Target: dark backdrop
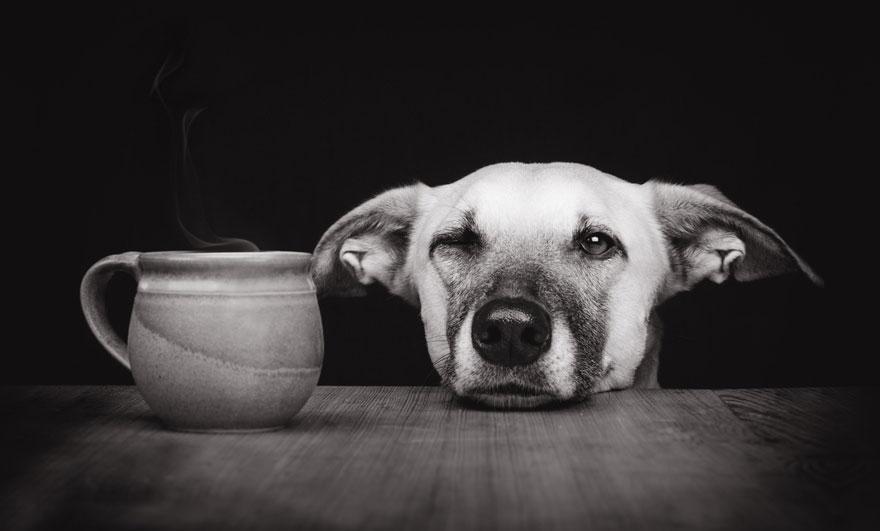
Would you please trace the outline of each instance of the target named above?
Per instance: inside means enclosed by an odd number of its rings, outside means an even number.
[[[81,275],[97,258],[120,251],[188,248],[175,224],[169,175],[177,144],[176,127],[150,90],[154,77],[168,57],[183,57],[183,66],[160,87],[175,116],[187,108],[206,107],[191,132],[192,157],[202,177],[202,196],[210,222],[219,234],[248,238],[264,249],[312,250],[324,229],[345,212],[380,190],[417,179],[431,186],[452,181],[486,164],[503,161],[576,161],[639,183],[656,176],[683,183],[709,182],[778,231],[828,281],[820,290],[796,275],[741,285],[702,286],[669,302],[662,311],[667,327],[660,374],[662,385],[690,387],[867,383],[867,359],[846,352],[837,316],[835,263],[852,250],[842,247],[831,188],[853,172],[841,170],[859,148],[860,102],[868,99],[869,57],[856,19],[831,19],[824,14],[748,12],[698,13],[637,12],[520,24],[425,26],[425,20],[400,25],[352,25],[300,15],[263,14],[247,17],[116,9],[55,13],[37,20],[21,45],[25,72],[13,80],[25,93],[9,105],[26,115],[30,172],[21,173],[32,189],[21,201],[28,212],[12,230],[24,231],[33,262],[15,284],[25,295],[16,310],[30,345],[3,357],[3,382],[118,383],[131,377],[102,350],[82,321],[77,292]],[[326,300],[321,305],[326,335],[326,362],[321,382],[328,384],[419,384],[437,381],[428,360],[417,311],[381,293],[364,299]],[[110,307],[115,324],[124,331],[135,286],[121,277],[112,283]]]

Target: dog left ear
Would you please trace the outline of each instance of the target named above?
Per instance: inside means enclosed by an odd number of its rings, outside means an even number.
[[[653,189],[657,217],[669,247],[672,275],[668,287],[672,293],[689,289],[706,278],[719,284],[731,276],[738,281],[749,281],[801,270],[813,283],[822,286],[822,280],[785,242],[778,234],[760,221],[738,207],[713,186],[702,184],[686,186],[651,181],[645,185]]]
[[[323,235],[313,252],[311,272],[319,297],[334,296],[364,296],[367,292],[364,286],[378,282],[391,292],[414,304],[417,299],[404,268],[409,245],[410,234],[419,210],[419,199],[422,191],[429,188],[423,184],[417,183],[412,185],[391,189],[376,196],[357,207],[335,222]]]

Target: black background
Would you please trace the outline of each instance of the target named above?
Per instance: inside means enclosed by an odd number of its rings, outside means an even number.
[[[847,335],[838,326],[839,263],[855,252],[841,243],[839,189],[866,177],[855,156],[866,148],[863,103],[870,99],[868,72],[873,68],[858,15],[768,11],[590,13],[571,16],[546,13],[527,24],[481,24],[462,13],[445,26],[428,16],[396,24],[374,13],[360,24],[301,13],[220,16],[210,12],[171,12],[120,7],[37,14],[12,50],[24,69],[10,80],[22,93],[8,102],[11,113],[23,115],[26,165],[11,178],[25,183],[27,192],[7,194],[7,205],[25,210],[10,227],[28,251],[15,276],[21,302],[15,306],[17,331],[26,333],[25,345],[2,357],[4,383],[123,383],[131,377],[105,353],[87,329],[79,309],[78,284],[87,267],[103,256],[127,250],[187,249],[188,245],[175,225],[169,174],[176,146],[174,127],[149,88],[166,58],[181,53],[185,65],[161,86],[174,112],[205,106],[192,131],[192,154],[202,177],[203,197],[210,221],[219,234],[249,238],[263,249],[312,250],[325,228],[358,203],[388,187],[417,180],[433,185],[451,182],[487,164],[504,161],[569,161],[585,163],[637,183],[657,177],[683,183],[709,182],[778,231],[828,282],[823,290],[794,275],[747,284],[705,285],[670,302],[662,310],[667,329],[661,360],[661,385],[695,387],[869,383],[868,358],[847,348]],[[435,383],[416,310],[385,294],[366,298],[322,301],[326,348],[322,384]],[[134,284],[120,277],[112,282],[110,303],[114,324],[125,330]]]

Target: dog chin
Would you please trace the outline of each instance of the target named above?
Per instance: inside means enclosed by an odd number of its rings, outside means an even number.
[[[550,395],[538,395],[530,396],[494,394],[476,394],[465,397],[467,399],[488,407],[498,409],[535,409],[555,405],[559,403],[559,399]]]
[[[516,386],[500,386],[493,388],[480,388],[468,390],[459,394],[460,398],[479,405],[497,409],[534,409],[557,405],[565,401],[561,398],[549,392],[543,390],[523,388]]]

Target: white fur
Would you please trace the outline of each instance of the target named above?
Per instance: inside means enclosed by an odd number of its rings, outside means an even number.
[[[669,267],[661,232],[652,209],[651,197],[648,190],[644,187],[618,181],[614,191],[617,215],[614,222],[623,236],[628,255],[626,268],[610,291],[608,299],[608,333],[602,359],[602,365],[607,371],[603,378],[594,385],[594,392],[631,387],[637,369],[643,358],[649,331],[648,320],[656,302],[657,291],[669,273]]]
[[[472,319],[475,312],[472,309],[465,318],[459,331],[458,336],[454,339],[456,352],[455,359],[455,376],[452,382],[452,387],[458,394],[463,395],[468,394],[469,389],[473,387],[478,383],[475,375],[477,366],[483,362],[478,357],[471,344],[471,329]]]
[[[552,326],[553,336],[550,348],[539,360],[539,365],[545,376],[548,383],[555,392],[556,396],[563,400],[572,398],[576,392],[575,365],[576,344],[569,329],[561,319],[555,319]]]

